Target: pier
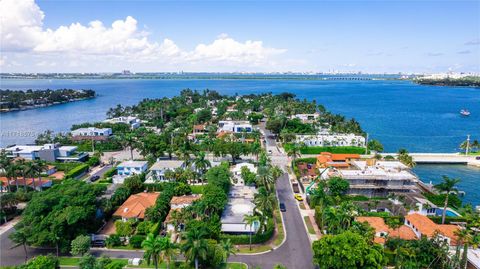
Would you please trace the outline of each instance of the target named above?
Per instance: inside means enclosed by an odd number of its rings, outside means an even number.
[[[419,164],[462,164],[467,165],[480,166],[480,159],[475,159],[480,156],[472,156],[464,155],[457,153],[408,153],[412,157],[415,162]],[[397,157],[398,153],[380,153],[384,157],[389,155],[392,156]]]

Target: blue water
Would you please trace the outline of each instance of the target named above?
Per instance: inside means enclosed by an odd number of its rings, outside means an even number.
[[[442,176],[446,175],[452,178],[457,178],[461,180],[458,185],[459,189],[466,192],[466,196],[462,198],[465,203],[470,203],[473,205],[480,205],[480,168],[471,166],[461,165],[419,165],[414,168],[414,171],[421,180],[426,183],[430,183],[437,184],[442,181]]]
[[[207,89],[216,90],[223,94],[242,94],[272,92],[292,92],[302,99],[315,100],[333,112],[357,119],[372,138],[378,139],[385,145],[385,151],[392,152],[404,147],[412,152],[456,152],[460,143],[466,139],[468,133],[475,139],[480,139],[480,89],[461,87],[443,87],[418,85],[408,81],[381,80],[373,81],[313,80],[290,80],[286,79],[270,80],[225,79],[211,80],[192,79],[170,80],[36,80],[16,80],[6,79],[0,81],[0,89],[89,88],[98,92],[98,97],[94,99],[31,110],[0,114],[1,145],[32,142],[37,134],[49,129],[59,132],[68,130],[72,124],[82,122],[104,120],[107,109],[118,104],[133,105],[145,98],[169,97],[177,95],[184,88],[200,90]],[[447,166],[446,175],[458,173],[464,182],[469,182],[466,188],[475,187],[474,179],[479,179],[480,175],[479,170],[466,167],[460,168]],[[430,169],[420,165],[416,170],[425,182],[440,177],[434,173],[435,168]],[[468,108],[472,113],[470,117],[461,117],[458,112],[463,108]],[[480,196],[471,199],[471,191],[467,191],[466,200],[480,204]]]

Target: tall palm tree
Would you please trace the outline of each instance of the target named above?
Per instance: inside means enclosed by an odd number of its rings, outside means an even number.
[[[10,183],[13,178],[15,180],[16,190],[17,192],[18,190],[18,167],[15,162],[11,162],[7,167],[5,173],[6,171],[6,176],[8,180],[8,185],[10,189]]]
[[[150,265],[150,261],[152,260],[156,269],[158,269],[158,265],[161,260],[161,256],[162,246],[163,242],[161,237],[159,236],[155,236],[154,234],[150,233],[142,243],[141,245],[144,250],[145,250],[144,257],[147,261],[147,264]]]
[[[41,160],[36,160],[35,162],[34,169],[35,175],[38,177],[40,185],[40,191],[44,190],[43,189],[43,186],[41,180],[41,176],[42,172],[46,170],[48,167],[45,161]],[[33,179],[33,181],[35,177],[34,175]]]
[[[446,223],[445,222],[446,212],[448,204],[449,195],[451,192],[458,193],[458,188],[457,190],[456,186],[460,181],[460,179],[456,179],[448,178],[450,177],[444,175],[443,177],[443,181],[440,183],[434,186],[435,188],[446,195],[445,198],[444,206],[442,216],[442,224]]]
[[[301,147],[296,143],[295,143],[291,145],[291,147],[287,150],[287,154],[290,158],[291,156],[294,164],[296,160],[296,158],[301,156],[301,151],[300,153]]]
[[[128,148],[130,152],[130,160],[133,160],[133,149],[136,148],[137,144],[136,136],[132,133],[126,133],[120,137],[120,142],[122,145],[124,149],[126,149]]]
[[[28,240],[27,232],[25,227],[20,227],[22,228],[17,227],[15,232],[9,235],[10,240],[16,244],[14,247],[14,248],[19,246],[22,245],[24,250],[25,256],[25,263],[26,263],[28,259],[27,244],[27,238]]]
[[[270,191],[275,180],[275,179],[269,168],[270,167],[259,167],[257,171],[257,182],[260,183],[258,184],[263,186],[268,190],[266,191]]]
[[[254,200],[255,208],[254,210],[262,214],[262,216],[266,217],[267,216],[272,216],[274,210],[277,202],[275,194],[272,192],[268,192],[265,187],[261,187],[257,190],[259,191],[254,196]]]
[[[407,150],[405,149],[400,149],[398,152],[398,160],[404,164],[405,165],[411,168],[415,167],[416,163],[414,162],[413,157],[409,155]]]
[[[223,250],[224,256],[224,263],[226,264],[228,260],[228,259],[231,254],[236,255],[236,250],[233,244],[230,239],[226,239],[221,241],[221,246]]]
[[[24,188],[24,191],[27,192],[26,176],[27,166],[25,159],[22,158],[15,161],[17,168],[17,170],[22,176]],[[17,189],[18,187],[18,181],[17,184]]]
[[[174,260],[177,254],[177,251],[178,247],[175,243],[171,242],[170,238],[171,237],[167,236],[162,238],[162,249],[160,255],[162,260],[164,260],[166,264],[166,268],[169,269],[171,264],[172,260]]]
[[[198,269],[199,263],[199,259],[206,259],[208,245],[206,239],[204,239],[205,235],[205,231],[198,229],[192,229],[187,232],[186,236],[186,240],[182,247],[182,251],[189,262],[190,261],[194,261],[195,269]]]
[[[258,216],[252,214],[250,215],[246,214],[248,215],[244,215],[244,219],[243,220],[245,223],[245,228],[248,224],[250,228],[249,237],[249,248],[251,251],[252,247],[252,235],[253,231],[252,229],[255,223],[259,221],[259,220]]]
[[[35,164],[34,161],[29,161],[31,162],[26,162],[24,166],[24,175],[30,177],[28,178],[32,178],[33,187],[34,191],[36,189],[35,180],[34,178],[36,174],[36,169],[37,169]],[[25,184],[26,186],[26,182],[24,177]]]
[[[12,162],[10,158],[8,158],[6,153],[3,149],[0,153],[0,172],[7,178],[6,183],[6,187],[7,185],[8,192],[11,192],[10,183],[10,178],[8,172],[9,168],[12,164]]]
[[[209,160],[205,158],[207,157],[206,156],[205,152],[198,152],[195,156],[193,163],[195,165],[195,169],[203,176],[205,173],[207,169],[211,167],[211,164]]]

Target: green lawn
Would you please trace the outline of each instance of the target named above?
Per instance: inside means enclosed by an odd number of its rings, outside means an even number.
[[[62,266],[78,266],[80,259],[81,258],[75,257],[59,257],[59,264]],[[129,264],[128,263],[128,259],[112,258],[111,257],[112,262],[114,261],[118,261],[125,265]]]
[[[252,246],[252,250],[249,249],[248,245],[245,245],[245,247],[240,248],[238,252],[239,253],[255,253],[267,251],[273,249],[268,245],[266,245]]]
[[[304,219],[307,226],[308,232],[311,234],[315,234],[315,231],[309,217],[308,216],[304,216]]]
[[[203,191],[204,185],[190,185],[190,189],[191,188],[193,194],[203,194]]]
[[[280,212],[277,208],[274,212],[274,216],[276,221],[277,227],[277,234],[275,239],[274,240],[273,244],[276,246],[280,245],[283,242],[285,234],[284,236],[284,234],[282,218],[281,217]]]

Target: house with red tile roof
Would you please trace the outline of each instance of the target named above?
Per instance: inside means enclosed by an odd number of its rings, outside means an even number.
[[[317,160],[316,165],[319,168],[335,167],[336,168],[348,168],[350,165],[350,161],[352,160],[356,160],[360,159],[360,155],[358,154],[333,154],[329,152],[321,152],[321,154],[317,156]]]
[[[456,233],[461,229],[458,225],[442,224],[437,224],[427,217],[423,215],[416,213],[406,215],[405,220],[405,224],[413,230],[417,238],[421,238],[423,236],[430,238],[437,236],[446,241],[451,245],[457,245],[457,238]]]
[[[369,224],[375,231],[375,237],[374,242],[384,244],[386,240],[386,237],[394,238],[398,238],[406,240],[415,240],[417,239],[416,235],[411,228],[405,225],[401,225],[399,228],[393,229],[388,226],[385,222],[383,218],[379,217],[374,217],[363,216],[355,218],[357,222],[365,222]]]
[[[136,220],[145,218],[145,213],[146,209],[150,207],[155,205],[156,201],[160,194],[155,192],[156,193],[139,193],[131,195],[115,212],[113,216],[121,218],[124,222],[130,219],[136,219]]]

